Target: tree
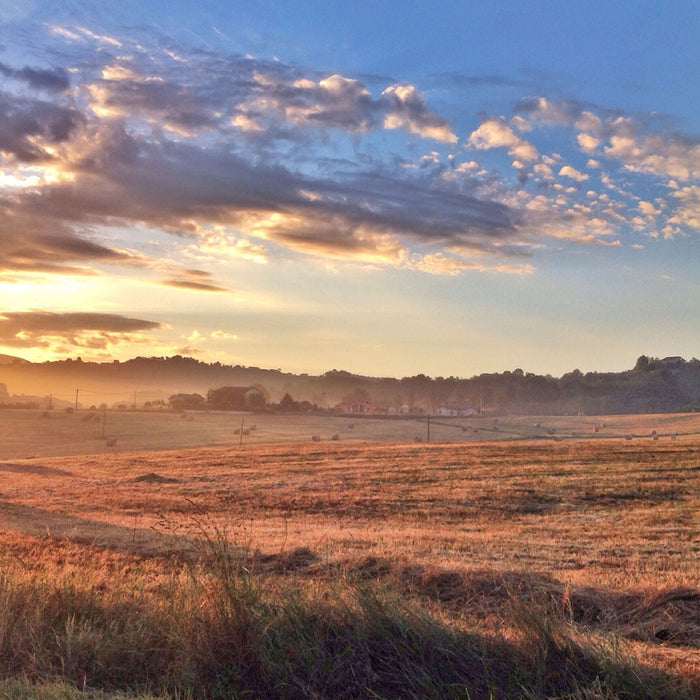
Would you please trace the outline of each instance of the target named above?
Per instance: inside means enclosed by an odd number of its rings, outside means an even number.
[[[634,371],[642,373],[647,373],[650,369],[650,361],[648,357],[642,354],[637,360],[636,365],[635,363]]]
[[[356,387],[351,393],[344,396],[342,401],[349,404],[358,403],[370,403],[372,399],[370,393],[365,388],[361,387]]]
[[[285,393],[279,404],[279,409],[283,411],[295,411],[298,407],[298,403],[293,399],[289,393]]]
[[[252,411],[256,411],[263,410],[266,404],[265,396],[257,390],[252,388],[246,395],[246,401],[248,409]]]

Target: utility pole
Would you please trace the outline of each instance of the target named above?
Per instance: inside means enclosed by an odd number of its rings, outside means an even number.
[[[103,439],[106,439],[106,411],[107,409],[106,404],[103,409],[103,436],[102,434]]]
[[[427,422],[427,438],[426,442],[430,443],[430,414],[428,413],[426,414]]]
[[[75,409],[77,412],[78,408],[78,401],[79,389],[76,389]]]
[[[241,422],[240,435],[240,439],[239,448],[242,447],[243,441],[243,432],[244,422],[244,418],[242,418]]]

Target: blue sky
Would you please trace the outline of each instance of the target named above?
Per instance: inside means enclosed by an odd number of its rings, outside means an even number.
[[[463,376],[516,368],[558,375],[575,368],[585,371],[629,369],[639,354],[698,356],[700,193],[700,10],[696,2],[574,3],[264,2],[0,2],[0,352],[38,360],[72,356],[95,360],[181,353],[212,361],[319,373],[335,368],[371,375]]]

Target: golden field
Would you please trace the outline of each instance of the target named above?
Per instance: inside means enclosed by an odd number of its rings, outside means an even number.
[[[691,694],[700,691],[700,543],[700,459],[699,416],[657,416],[467,419],[434,420],[430,443],[362,440],[363,432],[387,430],[387,421],[353,421],[328,417],[324,425],[299,422],[287,441],[265,439],[281,417],[245,416],[245,424],[257,427],[242,440],[229,434],[228,444],[188,445],[189,420],[166,416],[186,446],[164,450],[123,448],[137,433],[123,430],[117,446],[110,449],[98,440],[101,427],[81,422],[80,413],[35,421],[38,430],[56,429],[54,456],[44,438],[24,448],[42,457],[18,458],[20,440],[5,431],[0,445],[11,445],[0,463],[0,562],[6,569],[56,581],[77,580],[97,596],[106,596],[137,576],[141,594],[160,595],[203,541],[225,537],[268,590],[337,591],[337,586],[375,584],[414,603],[449,627],[516,645],[528,631],[514,621],[518,606],[536,606],[538,616],[550,614],[580,643],[610,648],[646,668],[658,669]],[[68,456],[59,428],[84,428],[100,450]],[[550,697],[619,697],[610,690],[589,691]],[[417,433],[425,422],[397,421],[399,429]],[[433,442],[439,429],[449,432],[452,442]],[[233,426],[241,417],[212,416]],[[329,439],[343,427],[352,436]],[[321,442],[311,442],[310,434],[322,434]]]

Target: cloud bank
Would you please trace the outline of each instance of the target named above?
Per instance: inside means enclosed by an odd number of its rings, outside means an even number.
[[[688,136],[651,129],[633,116],[569,100],[528,97],[515,104],[511,115],[488,114],[460,137],[451,123],[431,108],[426,95],[416,85],[390,80],[379,86],[340,73],[320,74],[285,63],[176,47],[146,46],[79,26],[52,27],[54,68],[0,65],[0,73],[10,82],[0,94],[0,275],[43,274],[96,275],[108,265],[163,270],[163,285],[205,293],[227,290],[207,273],[195,274],[184,264],[158,265],[136,231],[162,230],[213,256],[264,262],[277,255],[409,268],[439,275],[480,270],[532,272],[534,263],[512,263],[550,243],[621,245],[622,234],[672,237],[698,232],[698,176],[700,143]],[[664,186],[663,196],[647,206],[628,181],[632,177],[655,177]],[[565,132],[578,157],[568,160],[544,138],[555,128]],[[399,133],[416,144],[413,159],[384,148]],[[124,227],[135,231],[129,246],[117,245],[103,234],[106,227]],[[498,82],[494,76],[464,76],[464,85]],[[504,167],[493,166],[505,154]]]

